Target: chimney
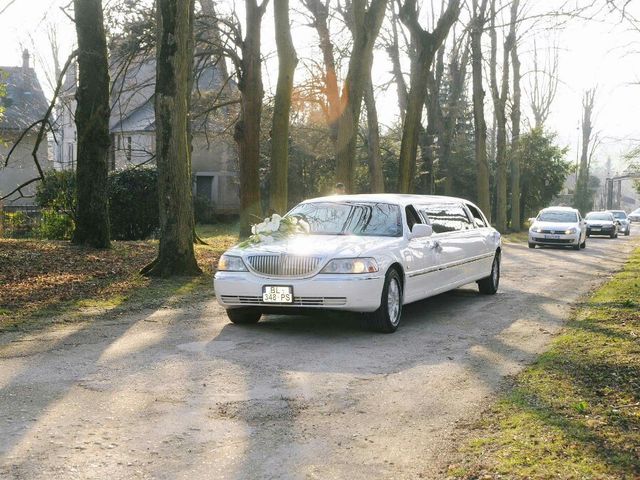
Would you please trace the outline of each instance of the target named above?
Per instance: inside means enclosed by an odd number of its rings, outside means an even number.
[[[29,85],[29,71],[30,55],[28,50],[26,49],[25,48],[22,55],[23,59],[22,71],[23,81],[23,87],[26,91]]]

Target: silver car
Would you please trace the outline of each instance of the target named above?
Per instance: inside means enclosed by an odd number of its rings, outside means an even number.
[[[625,211],[623,210],[608,210],[607,212],[611,213],[617,221],[618,225],[618,232],[626,236],[630,235],[631,223]]]
[[[529,249],[538,246],[569,246],[576,250],[586,247],[587,228],[584,220],[577,209],[566,207],[551,207],[541,210],[529,229],[528,242]]]

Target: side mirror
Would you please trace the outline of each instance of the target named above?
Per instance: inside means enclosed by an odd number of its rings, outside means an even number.
[[[415,224],[412,229],[410,236],[410,238],[419,238],[428,237],[433,234],[433,229],[431,225],[423,224]]]

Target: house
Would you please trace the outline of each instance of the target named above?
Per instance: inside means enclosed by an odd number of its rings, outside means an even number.
[[[193,194],[207,199],[216,213],[236,213],[240,210],[237,148],[228,127],[236,115],[234,104],[214,110],[209,106],[222,96],[229,98],[237,94],[237,88],[215,64],[199,68],[194,82],[192,103],[192,158]],[[110,170],[120,169],[135,165],[153,164],[155,157],[155,120],[154,101],[155,79],[155,58],[146,58],[123,61],[113,61],[110,70],[112,84],[110,130],[111,134]],[[62,91],[55,149],[55,162],[58,169],[75,168],[77,136],[74,119],[77,78],[76,68],[72,67],[66,76]]]
[[[38,121],[44,118],[48,105],[35,71],[31,66],[29,52],[24,49],[22,66],[0,66],[0,83],[5,87],[6,95],[0,99],[0,104],[4,110],[0,117],[0,197],[7,195],[17,188],[33,179],[39,178],[39,173],[33,158],[39,127]],[[31,183],[2,202],[7,210],[28,210],[35,205],[34,195],[37,183]],[[45,134],[36,152],[37,159],[43,171],[53,168],[53,164],[49,156],[47,138]],[[34,126],[22,138],[19,144],[14,148],[16,142],[30,126]]]

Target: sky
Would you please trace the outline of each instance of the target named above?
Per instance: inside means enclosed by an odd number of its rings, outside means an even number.
[[[575,160],[578,144],[582,94],[586,89],[597,87],[595,126],[603,141],[596,154],[597,164],[604,165],[608,156],[613,161],[614,173],[624,170],[623,156],[635,140],[640,141],[640,123],[637,116],[640,111],[640,32],[633,30],[619,15],[600,13],[594,20],[570,20],[562,30],[553,32],[540,29],[527,33],[523,40],[523,87],[527,84],[531,66],[530,55],[534,38],[539,49],[556,42],[559,48],[559,87],[547,128],[557,133],[558,143],[569,148],[568,158]],[[75,36],[73,25],[60,8],[70,3],[70,0],[0,0],[0,19],[0,66],[20,65],[22,61],[22,50],[27,47],[32,53],[32,60],[46,94],[50,95],[52,88],[46,72],[53,71],[47,34],[50,24],[56,27],[61,48],[61,63],[73,48]],[[263,53],[267,54],[265,85],[267,91],[274,89],[277,78],[277,59],[272,53],[275,49],[271,7],[263,22]],[[397,98],[394,86],[387,90],[376,93],[381,123],[392,123],[397,116]],[[300,56],[313,55],[314,33],[309,27],[299,26],[294,30],[294,40]],[[385,81],[389,79],[389,67],[385,53],[376,54],[374,65],[374,77]],[[567,0],[529,0],[531,14],[542,11],[552,11]],[[220,9],[231,8],[231,0],[219,0]],[[640,13],[640,7],[631,3],[631,13]],[[297,0],[291,0],[292,8],[299,7]],[[588,0],[571,0],[580,3]]]

